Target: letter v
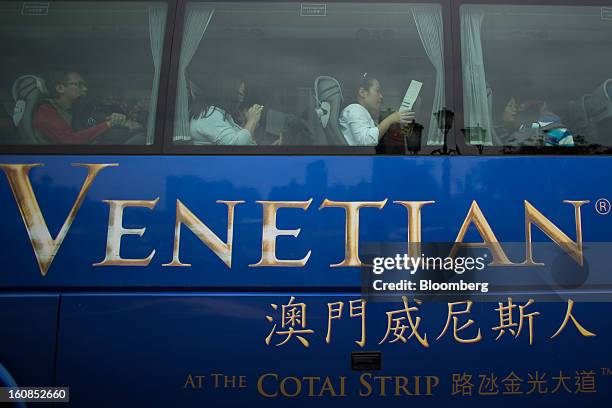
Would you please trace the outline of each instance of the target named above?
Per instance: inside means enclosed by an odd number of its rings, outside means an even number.
[[[119,164],[72,164],[73,166],[84,167],[88,168],[88,174],[74,203],[56,238],[52,238],[34,193],[29,176],[30,168],[43,166],[42,162],[32,164],[0,164],[0,168],[5,172],[29,236],[42,276],[45,276],[67,233],[92,183],[99,172],[106,167],[117,166]]]

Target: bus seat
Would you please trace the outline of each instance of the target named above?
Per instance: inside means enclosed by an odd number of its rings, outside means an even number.
[[[327,140],[326,141],[328,145],[348,145],[339,127],[339,123],[340,111],[343,99],[340,84],[335,78],[327,76],[320,76],[315,79],[314,85],[316,104],[316,112],[319,119],[318,125],[322,127]]]
[[[27,144],[47,144],[48,142],[33,127],[33,117],[35,110],[42,98],[48,96],[48,92],[44,80],[34,75],[23,75],[14,82],[12,89],[12,95],[15,102],[13,113],[13,122],[21,138],[20,142]]]
[[[597,132],[594,126],[592,115],[592,94],[584,94],[581,100],[580,107],[583,113],[584,118],[582,123],[580,123],[580,127],[584,129],[585,135],[585,140],[589,143],[598,143],[598,137]]]
[[[583,103],[573,100],[568,102],[568,115],[567,122],[576,135],[580,135],[584,138],[586,142],[591,142],[592,140],[591,134],[587,117],[583,107]]]
[[[597,130],[600,139],[605,136],[609,136],[612,125],[612,79],[608,79],[594,90],[590,99],[589,114],[589,119]]]

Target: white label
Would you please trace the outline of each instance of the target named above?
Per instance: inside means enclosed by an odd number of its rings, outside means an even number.
[[[22,6],[21,14],[25,16],[35,16],[48,15],[50,4],[49,2],[24,2]]]
[[[612,7],[602,7],[601,10],[601,19],[604,20],[612,20]]]
[[[326,4],[301,4],[300,16],[326,16]]]
[[[423,84],[420,81],[412,80],[400,106],[399,111],[408,111],[412,110],[412,108],[417,99]]]

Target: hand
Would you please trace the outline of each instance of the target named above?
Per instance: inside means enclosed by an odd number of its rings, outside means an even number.
[[[392,115],[395,115],[394,119],[394,123],[396,123],[405,124],[410,123],[415,120],[415,113],[411,111],[399,111],[401,112],[396,112]]]
[[[255,125],[257,125],[261,118],[261,115],[263,110],[263,106],[255,104],[249,108],[245,115],[247,123],[252,123]]]
[[[133,120],[127,120],[124,125],[126,127],[130,130],[137,130],[142,128],[142,125],[139,123]]]
[[[109,128],[111,128],[121,126],[125,126],[126,122],[126,116],[123,114],[117,113],[113,113],[105,119]]]

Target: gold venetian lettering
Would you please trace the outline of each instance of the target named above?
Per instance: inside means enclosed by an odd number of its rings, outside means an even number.
[[[234,212],[235,206],[245,201],[230,201],[218,200],[215,202],[226,204],[228,208],[227,241],[224,242],[214,233],[177,198],[176,209],[176,218],[174,236],[173,257],[171,262],[161,266],[191,266],[191,264],[181,262],[179,257],[180,243],[181,225],[183,224],[188,228],[208,247],[225,263],[228,268],[231,268],[232,258],[233,227],[234,223]]]
[[[345,387],[346,381],[346,377],[342,376],[339,377],[340,381],[340,391],[339,396],[346,397],[346,392]]]
[[[194,383],[193,381],[193,377],[189,374],[185,383],[183,387],[183,388],[187,388],[188,385],[192,387],[190,388],[196,388]]]
[[[488,266],[505,266],[516,265],[509,260],[484,215],[474,199],[471,205],[467,215],[461,227],[450,253],[449,257],[454,258],[461,247],[467,247],[488,248],[492,255],[493,260]],[[464,238],[470,225],[472,222],[483,239],[483,243],[463,243]]]
[[[202,388],[203,382],[206,376],[202,375],[196,375],[188,374],[186,381],[183,387],[185,390],[188,386],[193,389],[198,389]]]
[[[102,201],[109,204],[109,218],[107,240],[105,260],[93,264],[93,266],[148,266],[152,259],[155,253],[155,249],[151,252],[147,258],[139,259],[124,259],[120,257],[121,243],[121,239],[123,235],[137,235],[141,237],[145,234],[146,228],[134,229],[127,229],[123,227],[123,212],[126,207],[141,207],[153,209],[159,200],[159,197],[154,200],[147,201],[141,200],[104,200]]]
[[[404,376],[399,376],[395,377],[395,396],[401,396],[400,389],[403,393],[403,394],[411,396],[415,395],[408,390],[408,378]]]
[[[301,385],[301,381],[296,377],[286,377],[281,380],[280,385],[280,391],[282,395],[291,398],[298,396],[301,392],[302,387]],[[290,379],[295,385],[295,391],[294,393],[290,393],[287,391],[286,384]]]
[[[582,227],[581,226],[581,206],[589,202],[589,200],[576,201],[566,200],[562,202],[570,204],[574,207],[576,231],[576,242],[572,241],[569,237],[525,199],[525,223],[526,245],[526,260],[521,264],[529,266],[544,265],[541,263],[534,262],[532,251],[531,225],[534,224],[577,262],[581,266],[583,266]]]
[[[394,201],[393,203],[404,206],[408,212],[408,255],[414,258],[421,256],[421,230],[421,209],[423,206],[435,203],[435,201]]]
[[[391,380],[394,377],[388,376],[375,376],[374,378],[375,382],[377,379],[380,383],[380,391],[379,395],[382,396],[386,396],[386,382],[387,380]]]
[[[314,382],[315,380],[318,381],[320,380],[320,377],[310,377],[306,376],[302,378],[302,379],[308,382],[308,394],[306,394],[310,397],[314,397]]]
[[[329,392],[329,396],[333,397],[337,397],[338,395],[335,391],[333,387],[331,379],[329,377],[325,377],[325,379],[320,391],[318,395],[320,397],[324,396],[324,392]]]
[[[312,251],[309,250],[305,257],[299,260],[284,260],[276,258],[276,238],[279,236],[290,236],[297,237],[302,229],[288,230],[279,230],[276,223],[277,211],[280,208],[297,208],[307,210],[312,201],[312,198],[307,201],[256,201],[263,206],[262,250],[262,257],[258,263],[249,265],[250,267],[271,266],[303,267],[307,263]]]
[[[65,237],[72,224],[88,190],[99,172],[104,168],[118,166],[118,164],[87,164],[75,163],[71,165],[78,167],[86,167],[88,171],[86,178],[68,215],[56,237],[52,238],[40,208],[29,178],[29,173],[32,168],[43,166],[42,162],[31,164],[0,164],[0,168],[5,172],[23,220],[33,248],[39,267],[42,276],[45,276]]]
[[[264,389],[263,383],[266,377],[272,377],[278,381],[278,375],[274,373],[266,373],[268,374],[264,374],[259,377],[257,383],[257,387],[259,394],[267,398],[273,398],[278,396],[278,390],[273,393],[267,393]]]
[[[362,397],[368,397],[373,394],[372,393],[372,387],[366,379],[366,378],[371,379],[373,374],[369,373],[363,373],[359,378],[359,383],[365,387],[367,391],[365,392],[364,393],[361,389],[359,392],[359,396]]]
[[[436,376],[425,376],[426,382],[426,394],[424,395],[431,396],[433,393],[433,389],[437,387],[439,384],[439,378]]]
[[[353,267],[362,265],[358,252],[359,246],[359,209],[366,207],[373,207],[381,210],[385,205],[387,200],[372,202],[342,202],[325,199],[319,208],[319,210],[330,207],[344,208],[346,214],[345,231],[345,258],[341,263],[329,265],[332,267]]]

